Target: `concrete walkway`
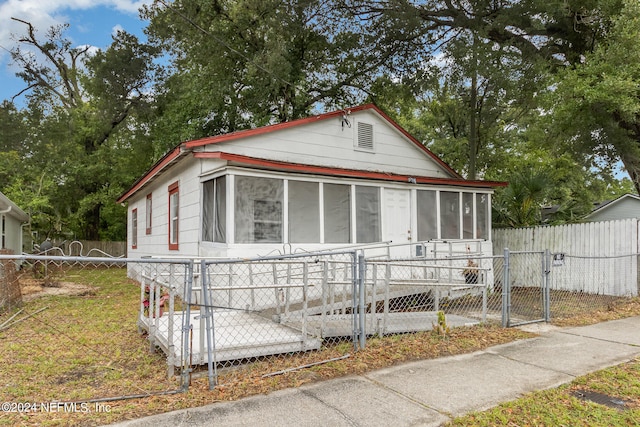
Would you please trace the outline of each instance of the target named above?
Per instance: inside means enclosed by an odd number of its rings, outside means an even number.
[[[413,362],[360,375],[325,381],[232,402],[217,403],[202,407],[172,412],[117,424],[122,427],[225,426],[420,426],[438,426],[454,417],[471,411],[488,409],[502,402],[515,399],[531,391],[552,388],[571,381],[578,376],[628,361],[640,355],[640,316],[582,327],[555,328],[544,325],[529,325],[541,336],[493,347],[470,354]]]

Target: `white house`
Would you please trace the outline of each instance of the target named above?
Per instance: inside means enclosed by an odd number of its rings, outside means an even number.
[[[601,203],[595,207],[593,211],[585,217],[585,220],[590,222],[616,220],[631,218],[640,218],[640,198],[638,195],[630,194],[625,194],[613,200]]]
[[[23,249],[22,225],[29,221],[29,216],[14,203],[0,192],[0,249],[5,250],[9,250],[16,254],[21,254]]]
[[[243,257],[304,250],[308,251],[381,242],[403,243],[407,255],[413,252],[411,243],[439,240],[481,242],[484,253],[491,254],[490,208],[492,189],[505,183],[464,179],[374,105],[368,104],[349,109],[244,131],[183,142],[163,157],[118,198],[119,203],[128,203],[128,255],[133,258],[148,256],[205,257]]]

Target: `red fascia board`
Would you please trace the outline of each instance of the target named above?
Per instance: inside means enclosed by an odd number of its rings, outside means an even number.
[[[168,153],[162,158],[147,172],[139,179],[134,183],[132,187],[119,197],[117,200],[118,203],[122,203],[138,190],[154,176],[168,164],[178,158],[181,153],[181,147],[179,146],[174,149]]]
[[[258,128],[238,131],[231,133],[203,138],[196,140],[185,142],[185,147],[189,149],[206,145],[230,141],[268,133],[299,126],[341,116],[346,111],[355,112],[367,109],[371,109],[380,110],[373,104],[367,104],[360,106],[331,112],[309,117],[286,122],[263,126]]]
[[[482,188],[490,188],[507,186],[507,182],[483,181],[475,181],[453,178],[423,177],[357,170],[334,168],[300,164],[269,160],[222,152],[197,152],[193,154],[195,158],[206,159],[218,159],[256,167],[276,169],[288,172],[295,172],[334,176],[359,178],[400,182],[409,182],[410,178],[416,180],[416,183],[423,184],[431,184],[464,186]]]
[[[460,179],[464,179],[448,165],[421,143],[417,140],[373,103],[363,105],[301,119],[265,126],[259,128],[239,131],[223,135],[214,136],[191,141],[184,143],[186,149],[190,149],[206,145],[231,141],[242,138],[260,135],[276,131],[299,126],[341,116],[347,111],[352,112],[356,112],[369,109],[373,110],[388,122],[426,154],[432,158],[449,173],[455,177]]]

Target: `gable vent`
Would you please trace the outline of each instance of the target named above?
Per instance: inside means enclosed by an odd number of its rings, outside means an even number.
[[[373,139],[373,125],[368,123],[357,122],[357,148],[368,150],[374,150]]]

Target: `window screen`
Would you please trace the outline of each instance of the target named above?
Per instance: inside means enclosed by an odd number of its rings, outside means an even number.
[[[289,231],[289,241],[292,243],[320,243],[320,219],[319,196],[319,184],[315,182],[288,181],[288,209]]]
[[[278,179],[236,176],[235,181],[235,243],[282,243],[283,202],[283,181]]]
[[[488,239],[488,223],[489,213],[488,215],[489,204],[488,200],[490,195],[484,194],[476,194],[477,223],[476,238],[481,239]]]
[[[442,191],[440,194],[440,208],[441,230],[441,239],[460,239],[460,212],[459,193],[455,192],[448,192]]]
[[[438,238],[437,231],[437,214],[436,191],[428,190],[419,190],[417,193],[417,219],[418,237],[419,241],[425,241]]]
[[[356,186],[355,192],[356,202],[356,233],[357,243],[369,243],[381,241],[380,233],[380,204],[379,189],[376,187],[360,186]]]
[[[350,186],[341,184],[323,184],[324,200],[324,239],[325,243],[350,243],[351,239],[350,214]]]
[[[462,207],[463,221],[463,239],[474,239],[473,226],[473,205],[474,193],[463,193],[463,203]]]

